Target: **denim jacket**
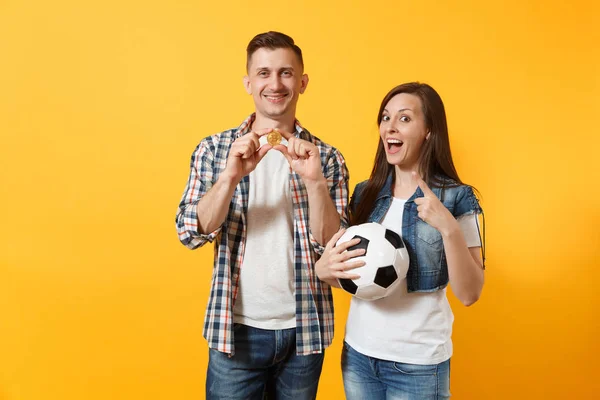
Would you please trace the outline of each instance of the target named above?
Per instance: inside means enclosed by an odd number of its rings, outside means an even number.
[[[418,186],[416,192],[405,202],[402,225],[402,236],[408,251],[410,260],[407,275],[407,284],[408,292],[432,292],[446,287],[449,281],[447,262],[441,233],[418,217],[417,206],[414,200],[419,197],[424,197],[422,190]],[[465,215],[483,212],[470,186],[462,185],[453,187],[431,188],[431,189],[455,218]],[[378,195],[373,209],[367,221],[381,223],[391,205],[393,196],[393,174],[390,174]],[[363,181],[356,186],[351,199],[350,207],[354,211],[360,200],[361,191],[366,187],[367,181]]]

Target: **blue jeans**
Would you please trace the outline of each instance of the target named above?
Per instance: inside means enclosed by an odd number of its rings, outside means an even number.
[[[232,357],[210,348],[206,385],[206,400],[234,399],[247,400],[276,399],[315,400],[324,357],[324,353],[301,356],[296,355],[296,329],[274,330],[264,330],[240,324],[234,324],[234,339],[235,353]]]
[[[347,400],[431,400],[448,399],[450,395],[449,385],[450,371],[450,360],[435,365],[416,365],[383,360],[363,355],[344,342],[344,347],[342,353],[342,368],[344,387]]]

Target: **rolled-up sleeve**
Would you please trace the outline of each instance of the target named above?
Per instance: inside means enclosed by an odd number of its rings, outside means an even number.
[[[330,196],[333,201],[338,213],[340,216],[340,228],[346,228],[348,225],[348,196],[349,172],[346,165],[345,160],[340,152],[336,149],[332,149],[328,157],[324,172],[328,187]],[[319,243],[314,237],[309,228],[309,237],[311,245],[317,254],[322,255],[325,249],[324,244]]]
[[[213,242],[220,232],[221,226],[212,232],[207,234],[203,234],[199,232],[197,212],[197,204],[213,185],[213,178],[214,158],[207,143],[204,139],[194,151],[191,158],[190,169],[190,173],[178,210],[176,217],[176,224],[178,236],[182,244],[191,249],[199,248],[208,242]]]

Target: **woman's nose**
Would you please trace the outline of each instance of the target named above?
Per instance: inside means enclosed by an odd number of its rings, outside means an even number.
[[[386,133],[393,133],[397,132],[397,129],[393,121],[389,121],[387,124],[387,126],[385,128]]]

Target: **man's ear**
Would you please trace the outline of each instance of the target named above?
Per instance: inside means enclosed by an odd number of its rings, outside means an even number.
[[[251,95],[252,93],[251,85],[250,80],[248,76],[244,76],[243,81],[244,86],[247,92],[247,93]]]
[[[307,86],[309,81],[309,78],[307,74],[303,74],[301,81],[301,85],[300,92],[302,95],[306,89]]]

